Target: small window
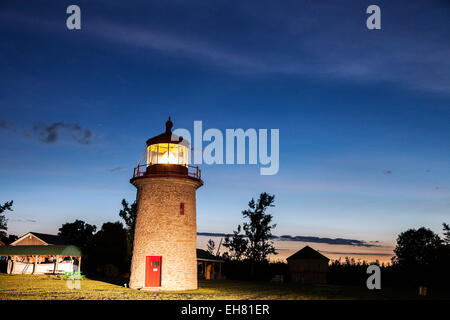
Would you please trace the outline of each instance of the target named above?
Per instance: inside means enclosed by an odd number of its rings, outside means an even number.
[[[158,261],[152,261],[151,264],[151,266],[159,267],[160,266],[160,262]]]
[[[180,203],[180,215],[184,215],[184,203]]]

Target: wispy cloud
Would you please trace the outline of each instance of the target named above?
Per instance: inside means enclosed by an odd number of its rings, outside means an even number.
[[[351,239],[339,238],[324,238],[312,236],[299,236],[284,235],[280,236],[272,236],[271,240],[288,241],[308,242],[313,243],[321,243],[333,245],[344,245],[362,247],[380,247],[378,241],[373,241],[367,242],[367,241]],[[204,236],[219,237],[232,236],[232,234],[220,233],[197,232],[197,235]]]
[[[390,4],[384,12],[392,14],[397,12],[408,19],[398,19],[384,20],[382,30],[369,32],[365,27],[365,13],[364,6],[357,10],[352,6],[343,5],[334,1],[322,1],[313,5],[306,2],[299,4],[302,10],[294,10],[285,3],[264,1],[264,6],[251,0],[231,10],[228,6],[215,5],[214,10],[228,12],[236,22],[246,26],[240,29],[222,20],[212,24],[210,19],[205,19],[211,12],[211,4],[198,2],[193,11],[191,2],[189,14],[178,15],[184,4],[178,4],[176,8],[168,4],[142,4],[142,11],[148,10],[150,14],[135,18],[132,23],[116,18],[123,15],[119,4],[115,12],[110,12],[108,17],[101,15],[90,17],[88,27],[83,29],[84,41],[90,37],[95,38],[95,44],[104,46],[106,42],[119,45],[119,50],[128,50],[131,55],[137,55],[139,59],[151,58],[151,54],[157,52],[167,57],[184,58],[230,72],[259,74],[264,73],[274,73],[369,83],[385,82],[415,90],[450,93],[450,62],[449,23],[439,6],[428,6],[423,2],[416,1],[406,8],[400,4]],[[60,27],[60,21],[53,18],[38,19],[28,13],[16,12],[2,15],[2,19],[32,24],[39,23],[39,30],[68,33]],[[163,8],[168,18],[163,20],[152,14]],[[428,21],[427,27],[416,21]],[[191,28],[186,28],[187,19]],[[200,20],[196,15],[202,15]]]
[[[10,131],[14,131],[15,126],[14,125],[11,121],[6,120],[2,119],[0,119],[0,129],[2,129]]]
[[[60,139],[63,134],[67,134],[67,136],[74,140],[79,144],[86,145],[90,144],[93,137],[93,133],[88,129],[82,129],[80,125],[76,123],[55,122],[49,125],[38,124],[34,125],[34,132],[38,134],[39,141],[44,144],[52,144],[56,142]]]
[[[29,223],[36,223],[37,221],[38,220],[30,219],[7,219],[10,221],[14,222]]]
[[[245,55],[234,52],[229,52],[207,41],[203,41],[191,39],[166,32],[159,32],[142,27],[117,24],[104,21],[99,21],[92,30],[92,34],[99,38],[131,47],[137,47],[150,50],[157,50],[163,53],[175,56],[187,56],[193,59],[211,64],[225,68],[231,71],[248,72],[280,72],[281,70],[254,59],[255,57]]]
[[[371,247],[376,247],[380,245],[372,242],[368,242],[361,240],[352,239],[338,238],[325,238],[310,236],[297,236],[283,235],[277,238],[278,240],[285,241],[298,241],[305,242],[320,243],[324,243],[334,245],[348,245],[352,246]]]
[[[9,120],[4,119],[0,119],[0,130],[5,130],[10,132],[14,135],[22,132],[24,138],[31,139],[36,139],[43,144],[54,144],[63,137],[67,137],[79,144],[84,145],[90,145],[94,136],[93,132],[89,129],[80,127],[82,126],[77,123],[55,122],[50,124],[38,123],[34,124],[31,129],[23,128],[20,126]]]
[[[362,256],[366,255],[370,256],[374,256],[389,257],[394,255],[393,253],[389,253],[365,252],[343,252],[325,251],[321,250],[320,252],[326,254],[339,255],[343,255],[343,256],[347,255],[351,256],[352,255]]]
[[[273,13],[259,11],[260,17],[254,21],[254,12],[241,12],[242,20],[248,15],[248,29],[224,38],[233,40],[219,42],[208,32],[187,32],[159,25],[155,26],[144,23],[132,25],[98,19],[91,29],[93,35],[101,39],[125,45],[121,48],[137,47],[143,49],[160,51],[164,54],[179,57],[187,57],[238,73],[275,73],[338,78],[355,81],[376,82],[389,82],[402,85],[409,88],[450,93],[450,62],[448,58],[450,51],[450,45],[444,41],[446,31],[439,30],[439,23],[436,27],[437,35],[417,41],[413,31],[417,26],[413,25],[411,30],[402,26],[400,21],[392,23],[389,32],[383,30],[377,35],[366,30],[363,24],[355,23],[365,16],[359,13],[353,16],[348,8],[339,4],[315,4],[314,13],[311,8],[306,8],[303,13],[293,14],[286,12],[275,31],[268,32],[265,28],[274,24]],[[329,20],[331,14],[336,22],[335,29],[321,22]],[[276,10],[283,10],[283,5],[279,4]],[[264,20],[265,24],[257,24],[258,20]],[[433,19],[433,11],[427,19]],[[412,16],[418,12],[409,12]],[[320,16],[315,12],[323,12]],[[335,16],[343,16],[336,20]],[[245,37],[249,41],[241,41]],[[422,34],[424,30],[417,30]],[[390,8],[396,10],[401,8]]]

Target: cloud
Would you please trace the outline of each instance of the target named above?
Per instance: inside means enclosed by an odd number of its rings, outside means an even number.
[[[259,61],[253,57],[247,55],[225,50],[208,41],[194,40],[175,34],[164,32],[149,31],[148,29],[139,27],[132,27],[125,25],[121,25],[103,21],[98,23],[94,29],[93,35],[104,40],[122,44],[131,47],[137,47],[149,50],[157,50],[165,54],[170,54],[174,56],[180,55],[185,56],[208,63],[215,66],[219,66],[233,72],[252,72],[280,72],[279,68],[274,68],[263,61]]]
[[[108,170],[111,172],[116,172],[125,170],[127,168],[120,166],[115,167]]]
[[[36,223],[37,221],[38,220],[30,219],[9,219],[9,221],[17,222],[30,223]]]
[[[288,241],[308,242],[315,243],[323,243],[333,245],[344,245],[360,247],[379,247],[381,246],[375,243],[380,243],[377,241],[373,241],[367,242],[367,241],[351,239],[339,238],[325,238],[310,236],[299,236],[284,235],[280,236],[272,236],[271,240]],[[197,235],[203,236],[218,237],[232,236],[232,234],[220,233],[197,232]]]
[[[340,255],[356,255],[361,256],[361,255],[380,256],[384,256],[389,257],[395,255],[392,253],[384,253],[360,252],[342,252],[326,251],[322,251],[322,250],[319,252],[327,254]]]
[[[229,13],[237,16],[237,22],[245,22],[246,28],[238,30],[234,28],[221,29],[223,25],[216,25],[221,35],[221,42],[214,32],[206,32],[207,28],[201,28],[201,22],[188,30],[180,27],[183,23],[182,19],[169,26],[160,21],[158,25],[136,20],[134,24],[126,24],[115,21],[96,19],[96,25],[90,30],[92,35],[100,39],[121,44],[123,48],[137,48],[162,52],[165,56],[186,57],[236,73],[274,73],[331,78],[339,78],[352,81],[373,83],[384,82],[401,85],[410,89],[450,93],[450,62],[447,58],[450,51],[449,42],[441,41],[447,37],[444,26],[448,23],[441,16],[438,6],[431,8],[423,19],[429,19],[433,26],[433,36],[428,36],[431,31],[402,20],[392,21],[389,26],[389,32],[370,33],[360,22],[364,15],[340,4],[328,2],[308,6],[293,12],[289,7],[279,3],[275,5],[266,2],[267,10],[255,10],[255,3],[251,2]],[[405,14],[403,6],[392,5],[390,10],[411,17],[420,14],[413,9],[408,9]],[[277,11],[283,20],[279,21],[273,10]],[[417,35],[422,35],[422,41],[417,42]],[[206,6],[198,8],[199,12],[204,11]]]
[[[93,138],[93,134],[90,130],[86,129],[85,129],[81,138],[77,140],[80,144],[84,144],[87,145],[91,143],[91,139]]]
[[[450,93],[450,44],[447,40],[449,36],[449,24],[444,5],[427,5],[422,1],[412,1],[408,8],[399,3],[391,3],[383,5],[387,14],[409,18],[383,20],[382,30],[370,31],[365,28],[365,11],[360,6],[344,5],[331,0],[318,2],[312,5],[307,1],[299,2],[297,10],[293,10],[291,3],[267,1],[247,1],[236,7],[225,4],[211,4],[206,1],[186,4],[161,2],[139,3],[141,15],[133,13],[133,23],[122,18],[129,8],[123,2],[105,15],[99,11],[93,13],[88,26],[83,28],[84,40],[91,36],[97,45],[105,45],[104,41],[117,44],[124,50],[151,59],[151,51],[158,51],[167,57],[184,57],[231,72],[240,73],[275,73],[313,77],[341,79],[358,83],[374,83],[385,82],[415,90]],[[35,11],[27,12],[22,10],[0,12],[2,21],[23,25],[38,25],[39,29],[67,34],[56,15],[43,13],[36,17]]]
[[[15,126],[14,125],[11,121],[6,120],[2,119],[0,119],[0,129],[2,129],[10,131],[14,131]]]
[[[38,133],[39,141],[44,144],[52,144],[56,142],[60,139],[63,134],[67,135],[78,143],[84,145],[89,145],[93,137],[93,133],[88,129],[82,129],[80,125],[76,123],[55,122],[49,125],[36,124],[33,129],[35,133]]]
[[[374,242],[368,242],[361,240],[350,239],[340,238],[325,238],[310,236],[297,236],[283,235],[278,238],[277,236],[278,240],[285,241],[298,241],[305,242],[320,243],[324,243],[334,245],[347,245],[351,246],[372,247],[380,246],[372,243]]]

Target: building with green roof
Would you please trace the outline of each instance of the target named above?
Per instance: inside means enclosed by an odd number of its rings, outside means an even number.
[[[81,263],[82,251],[76,246],[68,244],[67,240],[56,235],[51,235],[33,232],[29,232],[15,241],[9,246],[0,246],[0,256],[7,258],[7,273],[12,274],[59,274],[67,272],[81,271]]]

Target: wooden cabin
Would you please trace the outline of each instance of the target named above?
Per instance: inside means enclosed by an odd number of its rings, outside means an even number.
[[[316,283],[321,284],[326,283],[328,267],[328,264],[330,259],[308,246],[306,246],[287,258],[290,277],[291,281],[304,284],[312,284]]]

